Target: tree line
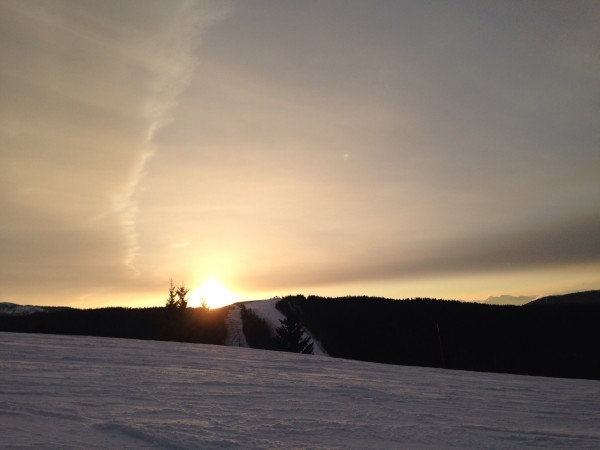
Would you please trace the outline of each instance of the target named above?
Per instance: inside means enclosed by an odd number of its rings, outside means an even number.
[[[600,379],[600,363],[598,357],[598,325],[600,321],[600,302],[592,305],[547,305],[503,306],[423,298],[400,300],[364,297],[327,298],[314,296],[290,296],[282,299],[276,306],[288,315],[293,314],[321,344],[330,356],[376,362],[466,370],[577,378]]]
[[[93,309],[76,309],[72,308],[56,309],[22,316],[0,315],[0,331],[60,334],[175,341],[214,344],[223,344],[227,334],[225,319],[230,307],[211,310],[205,304],[199,308],[189,308],[187,296],[189,290],[184,285],[176,286],[171,281],[164,307],[138,308],[129,308],[117,307]]]

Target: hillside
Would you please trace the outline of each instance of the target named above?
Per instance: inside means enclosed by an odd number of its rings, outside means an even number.
[[[330,298],[291,296],[286,298],[242,303],[219,309],[189,308],[183,311],[160,308],[131,309],[123,308],[105,308],[92,310],[56,309],[41,312],[35,307],[11,306],[13,314],[0,313],[0,331],[98,336],[218,344],[273,350],[281,349],[273,338],[275,330],[285,316],[296,319],[313,341],[315,354],[366,361],[402,365],[556,377],[600,379],[600,363],[597,357],[597,325],[600,321],[600,305],[582,305],[566,300],[561,304],[534,303],[526,306],[507,306],[426,299],[396,300],[366,297]]]
[[[279,299],[271,299],[269,300],[244,302],[243,306],[248,309],[253,311],[256,315],[264,320],[269,329],[270,334],[274,335],[276,329],[281,326],[281,321],[287,316],[276,307],[279,302]],[[309,336],[314,344],[314,350],[313,352],[315,355],[328,356],[328,354],[323,348],[319,340],[312,335],[309,330],[304,328],[305,335]],[[249,332],[248,327],[246,327],[246,332]],[[261,348],[260,346],[256,348]]]
[[[600,306],[600,290],[594,290],[582,292],[572,293],[561,295],[548,296],[537,299],[528,303],[528,305],[591,305]]]
[[[294,296],[285,298],[276,305],[285,314],[295,316],[321,343],[325,351],[331,356],[383,363],[518,374],[600,379],[600,362],[597,357],[597,327],[600,322],[600,306],[565,305],[560,307],[503,306],[428,299],[396,300],[360,297],[332,298]]]
[[[279,449],[298,448],[361,449],[501,448],[586,449],[600,447],[600,384],[594,381],[554,379],[395,366],[314,356],[198,344],[30,334],[0,333],[2,348],[0,355],[0,433],[3,447],[12,448],[162,449],[167,448]]]

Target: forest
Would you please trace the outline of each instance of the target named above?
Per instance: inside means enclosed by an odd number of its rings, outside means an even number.
[[[87,310],[67,308],[19,316],[0,314],[0,331],[78,335],[154,340],[162,340],[223,345],[226,335],[225,318],[228,312],[228,307],[213,310],[206,308],[175,308],[165,307],[143,308],[129,308],[113,307]]]
[[[538,300],[523,306],[495,305],[423,298],[399,300],[369,297],[349,297],[331,298],[297,295],[280,298],[276,305],[286,318],[279,329],[273,329],[260,317],[240,303],[243,331],[248,344],[252,348],[312,353],[312,342],[303,335],[303,326],[331,357],[335,357],[391,364],[556,377],[600,379],[599,337],[600,311],[600,290],[584,293]],[[0,314],[0,331],[61,334],[176,341],[223,345],[227,336],[226,319],[233,305],[213,310],[206,307],[190,308],[185,301],[185,292],[179,300],[173,290],[165,307],[148,308],[107,308],[84,310],[68,308],[54,308],[26,315]]]
[[[362,297],[327,298],[312,296],[300,296],[284,297],[276,306],[288,316],[294,316],[305,326],[331,356],[383,363],[479,371],[576,378],[600,379],[599,343],[600,301],[581,304],[554,301],[549,303],[537,302],[522,306],[504,306],[431,299],[394,300]],[[595,299],[600,298],[595,290]]]

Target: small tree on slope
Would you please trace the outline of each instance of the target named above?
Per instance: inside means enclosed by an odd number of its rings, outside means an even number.
[[[304,336],[304,331],[299,322],[291,318],[288,317],[280,321],[281,326],[275,330],[277,335],[276,339],[280,350],[306,354],[313,354],[313,344],[309,336]]]

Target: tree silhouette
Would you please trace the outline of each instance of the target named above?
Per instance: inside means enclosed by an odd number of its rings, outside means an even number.
[[[205,311],[210,309],[210,307],[208,305],[207,301],[203,296],[201,299],[201,309]]]
[[[180,286],[175,286],[173,283],[172,278],[170,281],[169,295],[166,301],[166,309],[180,309],[184,310],[187,308],[188,302],[186,298],[187,294],[190,291],[183,284]]]
[[[284,318],[286,319],[280,320],[281,326],[275,330],[277,337],[277,341],[279,349],[284,351],[308,354],[313,354],[313,344],[310,337],[304,335],[304,331],[300,323],[294,319],[289,317]]]
[[[174,287],[173,281],[172,279],[170,280],[169,295],[166,301],[166,308],[171,309],[176,309],[178,305],[177,304],[177,293],[176,295],[177,289],[175,285]]]
[[[183,284],[181,286],[177,288],[176,292],[175,292],[177,296],[177,305],[178,309],[186,310],[188,302],[186,298],[186,296],[189,291]]]

